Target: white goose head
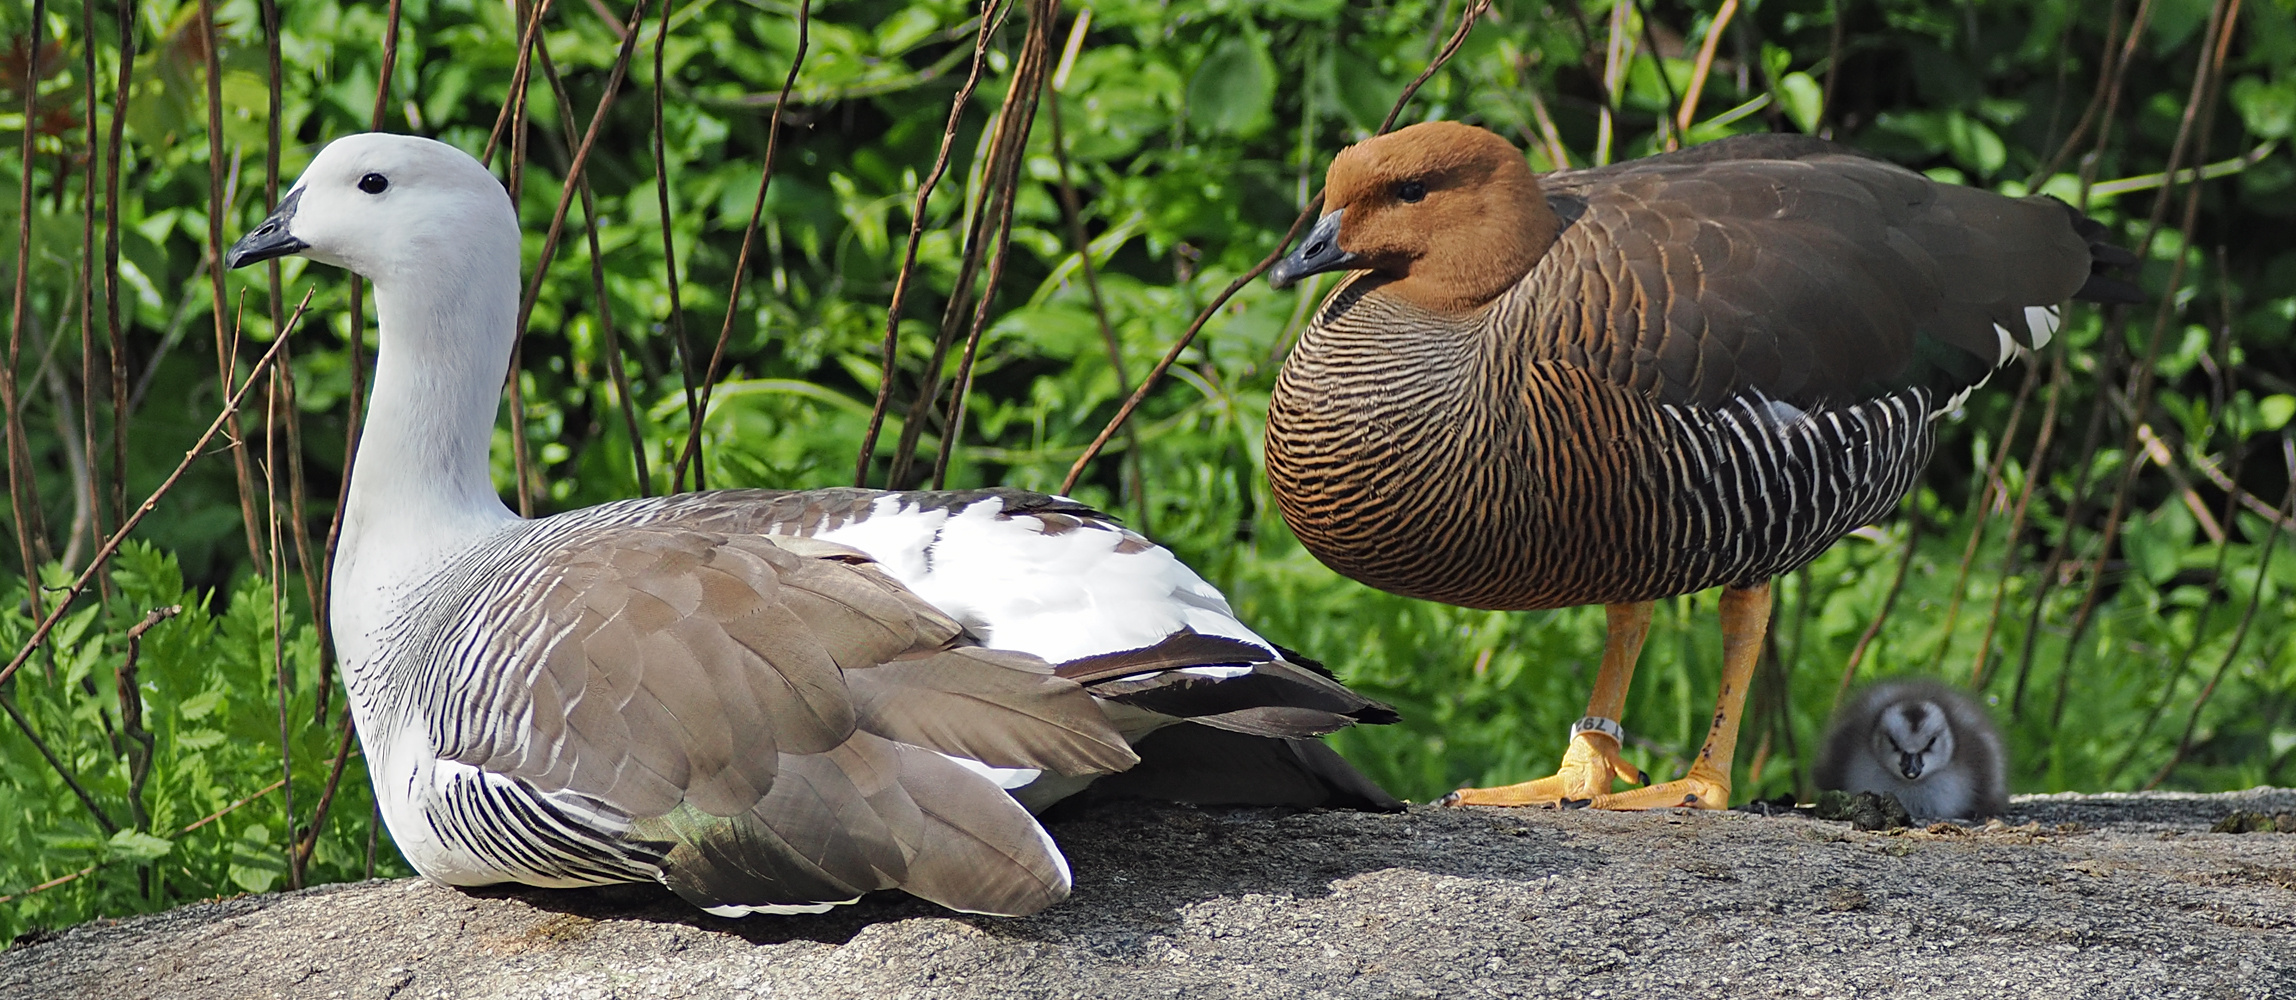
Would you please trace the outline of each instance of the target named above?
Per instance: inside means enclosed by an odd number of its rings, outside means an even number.
[[[415,136],[368,133],[345,137],[325,146],[267,220],[232,247],[225,262],[232,268],[291,254],[349,269],[384,287],[412,280],[426,282],[501,260],[518,261],[520,226],[503,185],[468,154],[442,142]]]

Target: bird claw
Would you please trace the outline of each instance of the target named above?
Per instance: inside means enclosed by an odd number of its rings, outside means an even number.
[[[1462,788],[1443,797],[1438,804],[1449,806],[1472,805],[1516,806],[1531,805],[1559,806],[1600,805],[1610,792],[1614,780],[1621,778],[1636,784],[1644,779],[1641,771],[1620,758],[1618,744],[1607,735],[1591,730],[1574,735],[1557,774],[1512,785],[1485,788]]]

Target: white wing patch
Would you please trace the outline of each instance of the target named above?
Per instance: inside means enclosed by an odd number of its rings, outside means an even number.
[[[2005,327],[1999,324],[1994,324],[1993,329],[1997,336],[1998,345],[1994,363],[1996,367],[2003,366],[2024,350],[2016,343],[2011,332]]]
[[[2060,307],[2055,306],[2028,306],[2023,310],[2034,349],[2045,347],[2051,340],[2059,327],[2061,319]]]
[[[763,905],[726,905],[701,907],[706,913],[725,918],[740,918],[756,914],[783,915],[817,914],[829,911],[834,907],[858,902],[859,896],[850,899],[826,903],[811,904]]]
[[[989,780],[1000,788],[1008,791],[1031,784],[1041,776],[1041,770],[1030,768],[1005,768],[995,767],[973,759],[942,753],[943,757]]]
[[[816,536],[863,550],[912,591],[958,620],[986,646],[1029,652],[1054,662],[1153,645],[1182,627],[1272,647],[1238,620],[1222,594],[1160,546],[1117,551],[1127,536],[1120,531],[1088,526],[1049,535],[1035,516],[1005,517],[999,500],[983,500],[958,511],[905,509],[891,496],[881,499],[870,517]]]

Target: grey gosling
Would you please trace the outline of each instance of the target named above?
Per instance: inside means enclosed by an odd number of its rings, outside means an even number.
[[[1988,711],[1969,694],[1932,680],[1910,679],[1877,683],[1862,690],[1839,708],[1831,721],[1812,777],[1820,789],[1894,794],[1914,819],[1983,818],[2007,811],[2005,746]]]

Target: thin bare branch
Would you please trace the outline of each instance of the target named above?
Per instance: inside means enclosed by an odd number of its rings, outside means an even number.
[[[44,616],[5,668],[0,668],[0,685],[16,674],[42,644],[95,575],[127,537],[171,490],[238,409],[260,376],[276,358],[289,334],[284,330],[270,349],[256,362],[247,381],[229,394],[224,408],[165,480],[123,522],[97,551],[88,565],[63,592],[55,607]],[[290,320],[289,330],[298,324],[311,298],[308,292]]]
[[[930,413],[941,391],[943,369],[967,310],[986,247],[983,227],[992,214],[988,210],[991,188],[984,182],[975,193],[968,190],[965,217],[966,227],[959,264],[937,328],[933,348],[920,377],[920,387],[909,406],[887,474],[887,488],[898,488],[906,484],[915,452]],[[992,18],[984,12],[988,35],[976,38],[976,46],[983,45],[1000,30],[1011,9],[1009,2],[997,10]],[[973,169],[980,170],[987,164],[976,161]],[[952,112],[962,112],[958,104],[952,104]],[[987,138],[994,139],[994,125]],[[997,122],[1003,121],[1001,109]]]
[[[1913,498],[1919,495],[1917,491],[1908,495],[1905,502],[1908,525],[1905,543],[1900,553],[1892,580],[1880,607],[1855,644],[1845,664],[1834,698],[1834,704],[1838,706],[1849,690],[1868,649],[1883,627],[1894,609],[1918,550],[1923,522]]]
[[[1119,409],[1117,413],[1072,464],[1057,492],[1071,492],[1085,469],[1136,410],[1213,315],[1242,288],[1275,264],[1312,219],[1317,217],[1323,201],[1320,191],[1304,208],[1272,252],[1244,274],[1235,279],[1202,310]],[[1389,130],[1421,86],[1454,57],[1479,18],[1487,11],[1491,0],[1476,0],[1463,11],[1457,26],[1433,61],[1400,94],[1380,127],[1381,134]]]
[[[1704,85],[1709,76],[1720,40],[1739,7],[1739,0],[1723,0],[1708,28],[1695,59],[1692,75],[1679,108],[1676,125],[1679,132],[1687,133],[1693,122],[1702,96]],[[1547,125],[1543,118],[1542,104],[1542,128]]]
[[[2215,0],[2205,38],[2215,42],[2203,49],[2165,173],[2173,182],[2160,188],[2143,246],[2149,248],[2174,187],[2173,180],[2188,149],[2196,160],[2204,155],[2213,133],[2216,100],[2242,0]],[[2105,562],[2121,529],[2136,477],[2144,463],[2132,459],[2124,462],[2100,540],[2089,568],[2087,585],[2063,649],[2051,719],[2052,727],[2060,723],[2070,689],[2072,659],[2102,594]],[[2128,399],[2148,400],[2157,374],[2156,364],[2175,310],[2176,295],[2160,295],[2145,352],[2131,371],[2135,381]],[[2185,187],[2186,200],[2180,230],[2189,238],[2197,225],[2201,186],[2196,182]],[[2189,255],[2180,251],[2173,262],[2165,287],[2175,289],[2180,285]],[[2141,421],[2131,421],[2122,441],[2121,455],[2134,456]],[[2109,405],[2106,399],[2099,398],[2098,407]]]
[[[135,27],[138,15],[136,0],[121,0],[117,14],[119,34],[119,65],[105,158],[105,265],[103,269],[111,370],[112,422],[112,475],[109,488],[114,523],[126,517],[125,495],[126,459],[126,431],[130,405],[124,339],[119,296],[120,176],[125,123],[133,81],[136,47]]]
[[[597,320],[601,325],[610,378],[615,387],[618,405],[633,452],[634,468],[641,496],[651,496],[653,492],[644,436],[641,431],[605,281],[593,191],[586,174],[577,175],[577,188],[584,212],[583,225],[595,298]],[[539,49],[546,77],[561,108],[572,108],[572,103],[545,45]],[[562,114],[560,120],[569,149],[577,144],[571,116]],[[603,102],[599,110],[602,115],[605,109]]]
[[[580,144],[574,149],[538,259],[521,299],[513,351],[513,364],[508,375],[512,395],[514,419],[513,438],[524,447],[523,398],[520,382],[520,365],[524,336],[564,230],[564,226],[577,192],[583,191],[583,175],[589,157],[609,111],[617,97],[632,58],[647,0],[639,0],[633,5],[629,30],[624,35],[617,56]],[[521,516],[532,515],[525,474],[520,474],[519,493]],[[632,417],[631,436],[642,467],[644,446]],[[547,43],[538,39],[537,44],[548,70]],[[572,110],[561,96],[561,117],[571,116]],[[615,360],[619,358],[618,341],[610,354]],[[611,323],[610,316],[602,316],[602,321]]]
[[[988,167],[983,176],[985,209],[975,230],[984,242],[993,238],[996,247],[987,262],[986,282],[979,292],[954,384],[932,477],[932,489],[944,489],[949,461],[962,439],[965,414],[976,356],[1009,252],[1012,215],[1031,126],[1052,62],[1050,55],[1052,33],[1059,13],[1059,0],[1029,0],[1029,24],[988,149]],[[969,287],[969,274],[959,278]]]
[[[2164,782],[2192,749],[2200,715],[2236,660],[2255,617],[2269,573],[2269,567],[2277,549],[2281,532],[2275,530],[2266,537],[2250,596],[2229,646],[2217,669],[2195,699],[2177,747],[2169,760],[2143,785],[2147,791]],[[2282,519],[2296,512],[2296,442],[2284,436],[2282,440],[2284,460],[2288,468],[2289,486],[2279,509]]]
[[[214,0],[200,0],[199,27],[204,34],[207,111],[207,138],[209,190],[207,220],[211,316],[221,383],[227,387],[234,378],[237,327],[226,315],[225,267],[220,266],[226,246],[223,237],[225,219],[232,213],[226,195],[222,114],[220,48]],[[244,446],[233,448],[232,455],[250,567],[261,567],[265,561],[261,530],[255,506],[253,474]],[[228,426],[229,440],[243,446],[244,434],[235,413]]]
[[[703,423],[740,306],[740,294],[746,275],[758,224],[763,212],[776,165],[783,113],[790,93],[803,66],[809,48],[811,0],[800,0],[797,23],[798,35],[796,48],[780,95],[767,122],[767,144],[761,176],[728,289],[726,314],[700,385],[700,397],[695,406],[696,419],[690,421],[688,438],[672,480],[683,479],[690,465],[695,489],[705,488],[705,464],[699,458]]]
[[[1080,202],[1072,177],[1063,128],[1056,73],[1053,96],[1047,103],[1059,180],[1058,189],[1092,307],[1119,388],[1130,383],[1120,341],[1112,325],[1097,276]],[[1127,439],[1125,466],[1134,507],[1134,527],[1145,534],[1150,530],[1148,489],[1141,467],[1140,443],[1136,431],[1128,424],[1124,429]],[[1077,15],[1066,52],[1075,53],[1090,18],[1088,8]],[[1064,66],[1071,57],[1064,54]]]
[[[0,409],[4,409],[4,431],[12,521],[15,526],[28,602],[34,615],[41,614],[39,537],[32,524],[40,508],[33,491],[31,457],[22,426],[22,408],[17,379],[23,331],[30,318],[29,277],[33,204],[36,122],[41,41],[45,23],[45,0],[33,0],[26,44],[29,54],[22,83],[23,105],[17,239],[9,342],[5,369],[0,371]]]
[[[654,50],[654,70],[652,138],[656,172],[656,189],[661,226],[665,277],[669,302],[668,325],[673,335],[689,426],[699,426],[701,419],[692,348],[684,317],[673,227],[674,216],[668,177],[671,166],[667,150],[664,94],[667,84],[665,69],[666,36],[676,0],[665,0],[661,10]],[[673,494],[684,489],[682,472],[684,467],[680,462],[668,488]]]

